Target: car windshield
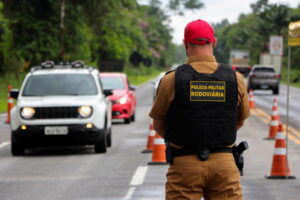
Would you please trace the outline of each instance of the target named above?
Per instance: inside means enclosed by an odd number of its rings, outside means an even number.
[[[255,67],[254,72],[275,72],[273,68],[267,67],[258,67],[260,68],[256,68]]]
[[[86,74],[47,74],[45,75],[33,75],[29,77],[25,85],[22,95],[25,96],[46,96],[59,95],[57,96],[64,95],[94,95],[98,94],[97,86],[96,85],[95,80],[92,75]]]
[[[125,88],[124,82],[122,78],[120,77],[101,77],[102,82],[103,84],[103,88],[106,89],[111,89],[124,90]]]

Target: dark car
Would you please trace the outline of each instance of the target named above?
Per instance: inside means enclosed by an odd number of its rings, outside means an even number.
[[[279,94],[279,89],[280,75],[276,73],[274,67],[270,65],[254,65],[254,66],[250,72],[248,82],[248,92],[250,89],[254,90],[258,89],[263,90],[272,90],[273,92],[273,94]]]

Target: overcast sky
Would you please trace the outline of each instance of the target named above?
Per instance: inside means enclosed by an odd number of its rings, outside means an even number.
[[[197,19],[202,19],[207,21],[211,23],[215,23],[220,22],[224,19],[227,18],[231,24],[232,23],[237,22],[238,17],[242,13],[246,14],[251,12],[250,4],[258,1],[256,0],[201,0],[205,5],[205,7],[195,12],[189,11],[185,12],[185,16],[172,16],[170,25],[173,30],[172,37],[173,35],[173,42],[178,44],[182,43],[183,35],[183,31],[186,24],[191,21]],[[289,5],[291,7],[297,7],[300,2],[299,0],[269,0],[270,3],[280,3]],[[143,3],[147,2],[149,0],[138,0],[138,2]],[[161,0],[166,2],[169,0]]]

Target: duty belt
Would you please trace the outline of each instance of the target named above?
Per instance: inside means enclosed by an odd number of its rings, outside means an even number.
[[[197,155],[200,160],[204,161],[208,159],[210,153],[232,153],[232,148],[225,147],[209,148],[189,148],[185,147],[181,149],[173,148],[172,146],[171,151],[171,153],[173,158],[181,156],[192,155]]]

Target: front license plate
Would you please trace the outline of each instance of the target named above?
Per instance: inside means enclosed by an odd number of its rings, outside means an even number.
[[[52,126],[50,127],[45,127],[45,135],[67,135],[68,133],[68,127],[62,126]]]

